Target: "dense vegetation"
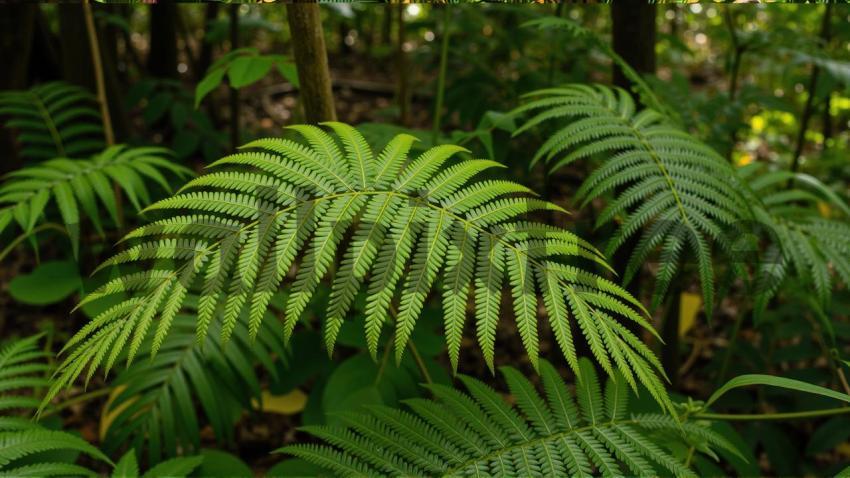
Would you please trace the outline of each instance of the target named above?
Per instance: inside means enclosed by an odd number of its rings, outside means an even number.
[[[850,476],[850,385],[847,380],[850,331],[850,10],[843,5],[616,4],[611,5],[293,4],[284,9],[211,3],[206,5],[6,5],[0,20],[0,245],[0,475],[7,476],[491,476]]]

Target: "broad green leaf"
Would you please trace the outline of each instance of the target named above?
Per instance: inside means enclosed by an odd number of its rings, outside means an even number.
[[[75,292],[79,291],[82,286],[82,281],[76,263],[69,261],[55,261],[43,263],[35,268],[31,273],[19,275],[9,283],[9,292],[16,301],[31,305],[47,305],[62,301]]]
[[[228,77],[231,87],[238,89],[253,83],[265,76],[272,67],[273,62],[270,58],[259,56],[244,56],[236,59],[228,66]]]

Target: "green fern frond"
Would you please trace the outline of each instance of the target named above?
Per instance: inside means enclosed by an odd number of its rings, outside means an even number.
[[[72,463],[45,461],[34,463],[28,458],[44,452],[66,450],[83,453],[97,460],[111,463],[108,457],[95,447],[84,440],[66,432],[46,429],[29,418],[38,407],[41,401],[39,397],[49,386],[50,367],[47,362],[49,353],[39,347],[40,335],[11,341],[0,350],[0,476],[96,476],[95,472]],[[50,460],[59,459],[54,455],[50,455]]]
[[[514,134],[519,134],[543,123],[556,122],[559,128],[545,142],[532,161],[545,160],[554,171],[576,161],[603,155],[604,159],[585,181],[576,196],[584,204],[603,195],[613,194],[614,198],[598,216],[597,226],[614,221],[619,223],[618,231],[606,247],[609,255],[622,246],[630,237],[638,235],[637,246],[632,253],[624,274],[624,282],[632,280],[650,254],[660,250],[660,265],[653,296],[653,308],[658,306],[680,267],[685,249],[696,259],[707,315],[711,317],[714,298],[714,275],[711,257],[711,245],[716,244],[726,247],[725,232],[731,225],[752,216],[747,203],[743,198],[735,172],[728,162],[710,148],[668,122],[665,116],[651,109],[637,111],[633,100],[626,91],[602,86],[568,85],[529,93],[527,103],[514,110],[513,115],[532,115]]]
[[[221,442],[233,442],[234,411],[253,407],[252,400],[260,400],[261,394],[260,378],[255,370],[255,364],[261,364],[274,378],[278,369],[274,360],[286,360],[286,351],[280,334],[269,320],[263,323],[254,342],[249,339],[247,327],[237,327],[233,334],[234,342],[224,348],[215,337],[223,325],[220,314],[210,326],[210,333],[200,345],[196,343],[194,318],[187,314],[194,308],[190,307],[174,319],[171,332],[152,360],[135,362],[111,383],[117,392],[108,404],[107,411],[116,413],[105,434],[105,451],[112,453],[128,443],[136,450],[148,450],[149,462],[158,463],[163,455],[174,456],[179,451],[200,450],[199,440],[202,418],[210,424],[217,439]],[[140,349],[140,353],[149,354],[152,347],[152,340],[147,340]],[[196,297],[188,297],[187,302],[197,302]]]
[[[163,214],[164,218],[129,234],[125,249],[105,264],[157,264],[145,272],[128,272],[85,298],[82,303],[124,292],[131,296],[94,319],[69,341],[51,396],[74,381],[86,368],[90,375],[113,350],[128,348],[130,361],[142,341],[154,334],[153,354],[169,332],[174,314],[189,289],[199,291],[197,334],[202,341],[217,310],[223,310],[223,325],[217,333],[227,342],[246,309],[251,337],[257,333],[270,298],[284,284],[289,286],[284,317],[284,337],[289,337],[322,279],[331,277],[331,294],[324,323],[325,343],[331,352],[357,292],[366,288],[366,336],[373,356],[385,324],[395,329],[396,358],[401,357],[424,304],[434,289],[443,290],[450,358],[457,365],[459,344],[470,301],[474,296],[474,320],[482,350],[491,368],[502,294],[508,283],[523,341],[533,362],[537,363],[538,292],[546,291],[545,310],[560,345],[574,367],[576,362],[570,321],[577,320],[598,361],[613,373],[612,363],[622,368],[632,384],[642,383],[658,401],[670,406],[654,354],[619,321],[633,320],[647,326],[640,303],[621,288],[580,266],[588,260],[604,263],[599,252],[569,231],[525,220],[528,213],[561,208],[528,196],[526,188],[507,181],[476,180],[472,176],[494,165],[488,162],[453,159],[463,148],[449,145],[437,146],[414,158],[406,157],[413,138],[404,134],[391,141],[380,154],[373,154],[355,129],[331,122],[342,142],[317,127],[297,126],[309,146],[282,139],[258,140],[213,165],[215,172],[190,182],[177,195],[149,206],[145,212]]]
[[[17,130],[22,149],[21,153],[24,158],[32,160],[46,160],[59,157],[87,157],[103,149],[104,145],[104,136],[96,99],[92,94],[83,88],[62,82],[52,82],[35,86],[26,91],[12,91],[0,92],[0,118],[5,119],[4,123],[5,127]]]
[[[283,447],[277,451],[304,459],[338,475],[476,476],[618,476],[625,474],[635,476],[697,476],[663,445],[658,445],[653,435],[661,430],[674,438],[666,443],[672,449],[677,445],[689,446],[688,433],[697,434],[712,447],[734,450],[733,446],[709,428],[693,423],[681,423],[668,415],[656,414],[630,415],[628,405],[630,391],[622,375],[614,374],[602,390],[592,363],[583,357],[579,362],[575,392],[570,392],[554,367],[544,360],[540,362],[544,396],[517,370],[508,366],[501,369],[516,406],[509,405],[500,394],[475,378],[460,376],[469,394],[441,385],[430,386],[435,400],[413,399],[405,402],[410,411],[380,406],[364,412],[341,415],[345,427],[313,426],[303,428],[324,444],[299,444]]]
[[[756,220],[767,232],[769,245],[766,251],[761,255],[759,265],[755,272],[755,305],[754,312],[757,319],[762,315],[770,299],[775,295],[790,273],[794,274],[804,285],[813,289],[820,304],[826,305],[836,282],[850,285],[850,225],[846,220],[850,208],[833,192],[825,185],[811,176],[791,173],[786,171],[766,171],[757,164],[740,169],[740,174],[747,182],[752,202],[757,205]],[[824,217],[819,211],[819,204],[828,205],[839,218]]]
[[[81,216],[87,216],[98,233],[102,235],[104,231],[99,207],[104,207],[114,223],[119,223],[113,183],[122,190],[137,210],[150,203],[151,199],[147,183],[153,181],[170,192],[170,185],[164,173],[168,172],[179,178],[192,176],[191,171],[172,162],[170,158],[171,154],[167,149],[152,147],[131,148],[121,145],[110,147],[88,159],[76,159],[56,158],[8,174],[7,179],[0,187],[0,234],[14,220],[25,233],[31,233],[45,214],[49,201],[53,200],[77,255]]]

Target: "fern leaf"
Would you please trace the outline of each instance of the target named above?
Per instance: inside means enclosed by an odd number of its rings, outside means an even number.
[[[621,376],[612,378],[606,388],[608,405],[602,406],[601,392],[592,364],[582,358],[575,394],[587,413],[581,416],[575,410],[574,397],[551,364],[544,360],[539,363],[547,393],[545,399],[518,370],[508,367],[500,368],[519,407],[512,407],[495,391],[473,378],[460,376],[469,394],[441,385],[430,386],[434,400],[415,399],[405,402],[412,412],[379,407],[345,417],[346,428],[315,426],[303,429],[325,443],[318,445],[291,445],[277,451],[296,456],[341,475],[366,473],[372,475],[453,476],[475,474],[482,476],[506,474],[510,476],[591,476],[595,474],[618,476],[626,473],[642,476],[657,476],[662,468],[680,476],[696,476],[687,466],[653,441],[652,434],[663,429],[677,446],[692,447],[691,438],[696,437],[713,447],[727,448],[728,443],[709,428],[697,423],[684,422],[678,427],[674,418],[658,414],[633,415],[628,413],[629,390]],[[711,455],[711,449],[700,449]]]
[[[286,340],[303,317],[319,283],[327,278],[332,288],[323,325],[327,350],[332,351],[340,327],[357,292],[366,289],[366,338],[373,356],[385,325],[395,325],[396,356],[400,358],[425,304],[436,290],[442,290],[450,355],[455,364],[466,317],[472,314],[483,353],[491,368],[501,301],[509,282],[509,294],[526,349],[534,361],[538,352],[538,292],[544,292],[544,306],[571,367],[578,367],[573,341],[566,334],[575,319],[591,344],[592,355],[613,374],[612,362],[631,370],[624,373],[646,386],[661,403],[670,406],[660,379],[661,369],[651,352],[624,328],[615,326],[619,320],[632,320],[647,326],[641,304],[621,288],[585,269],[587,263],[605,263],[593,246],[564,229],[528,221],[526,214],[541,210],[564,211],[556,205],[531,197],[527,188],[508,181],[475,179],[477,174],[496,165],[489,161],[454,159],[464,148],[451,145],[436,146],[415,158],[407,157],[413,137],[398,136],[376,157],[355,129],[336,123],[330,125],[342,142],[317,127],[293,126],[307,143],[270,139],[254,141],[241,152],[216,162],[208,175],[196,179],[173,196],[151,205],[145,212],[163,216],[127,235],[125,250],[104,264],[133,264],[150,271],[125,273],[92,294],[84,303],[126,293],[122,303],[95,318],[72,339],[51,394],[75,380],[82,369],[113,364],[114,350],[129,341],[128,362],[151,336],[153,353],[166,343],[176,313],[190,293],[198,293],[197,339],[204,342],[216,314],[223,312],[222,334],[225,339],[246,320],[250,336],[261,328],[271,295],[288,286],[283,335]],[[474,312],[466,310],[469,294],[475,298]]]

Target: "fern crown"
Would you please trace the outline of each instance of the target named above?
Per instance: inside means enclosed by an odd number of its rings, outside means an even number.
[[[594,474],[621,476],[624,472],[636,476],[697,476],[661,446],[652,434],[661,432],[684,445],[687,436],[698,437],[701,442],[735,452],[734,447],[710,429],[690,422],[680,423],[668,415],[658,414],[629,415],[628,410],[629,389],[623,377],[616,373],[602,391],[592,362],[583,358],[579,362],[575,394],[571,393],[553,366],[544,360],[539,365],[546,398],[516,369],[507,367],[501,369],[518,409],[507,404],[497,392],[475,378],[460,376],[469,394],[441,385],[429,386],[436,400],[412,399],[405,402],[412,413],[381,406],[370,408],[367,413],[349,413],[341,415],[346,427],[312,426],[303,429],[326,443],[287,446],[277,451],[299,457],[329,470],[338,476],[590,476]]]
[[[653,307],[658,306],[678,270],[684,248],[689,248],[696,260],[708,317],[714,300],[714,275],[711,257],[711,246],[716,243],[726,248],[729,228],[753,216],[741,192],[740,182],[728,162],[713,150],[677,127],[667,123],[663,115],[651,109],[638,110],[628,91],[601,86],[568,85],[533,92],[525,96],[529,102],[513,111],[517,115],[534,113],[515,135],[546,122],[557,121],[558,127],[537,151],[532,164],[544,158],[554,171],[575,161],[604,155],[605,159],[587,178],[577,193],[577,198],[584,203],[613,192],[614,198],[598,216],[597,225],[621,219],[616,235],[610,240],[606,252],[610,255],[633,236],[640,234],[624,273],[624,281],[629,282],[651,254],[660,249],[660,268],[653,297]]]
[[[343,259],[332,275],[332,285],[324,319],[324,341],[331,352],[341,326],[364,282],[366,291],[365,335],[373,357],[385,322],[392,320],[396,358],[400,359],[425,301],[439,279],[450,359],[456,365],[470,297],[474,298],[474,321],[479,343],[491,368],[503,289],[509,289],[518,330],[533,363],[538,363],[538,291],[556,339],[573,370],[578,368],[570,321],[575,320],[596,359],[611,374],[616,366],[633,387],[642,382],[657,400],[669,405],[656,356],[620,321],[632,320],[649,329],[640,303],[617,285],[581,268],[587,262],[606,264],[599,251],[571,232],[522,218],[535,210],[561,210],[555,205],[529,196],[527,188],[508,181],[472,179],[499,164],[484,160],[448,161],[464,148],[440,145],[411,160],[406,156],[415,138],[399,134],[376,156],[356,129],[340,123],[327,123],[342,142],[315,126],[291,126],[308,145],[285,139],[261,139],[246,145],[242,152],[224,158],[212,165],[215,171],[189,182],[179,193],[146,209],[166,216],[127,235],[128,247],[101,266],[154,261],[154,267],[120,276],[86,297],[83,303],[126,292],[130,296],[94,319],[70,340],[54,393],[89,367],[89,373],[126,347],[131,361],[150,331],[154,355],[160,348],[190,288],[199,290],[197,336],[205,337],[217,309],[224,311],[220,335],[226,341],[238,325],[246,322],[250,337],[257,334],[272,295],[296,268],[284,310],[284,337],[288,338],[338,254]],[[247,310],[247,321],[239,321],[242,310]]]

